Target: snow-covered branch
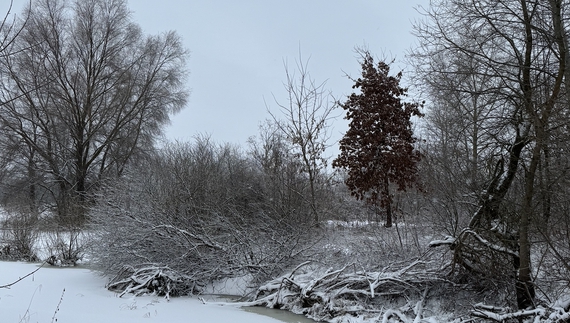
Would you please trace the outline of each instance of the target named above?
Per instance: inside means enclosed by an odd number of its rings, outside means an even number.
[[[570,309],[558,306],[561,304],[555,302],[555,303],[549,306],[545,307],[540,306],[534,309],[512,311],[508,308],[498,307],[481,304],[476,304],[471,312],[472,316],[490,320],[497,322],[504,322],[508,320],[516,319],[520,320],[525,319],[531,319],[532,322],[539,322],[556,323],[567,322],[570,318]]]
[[[390,271],[389,266],[378,272],[355,271],[353,263],[337,270],[329,270],[321,274],[311,272],[311,267],[305,272],[300,272],[299,268],[294,268],[297,274],[291,273],[272,280],[259,288],[252,304],[285,309],[319,320],[328,321],[345,316],[350,317],[377,317],[383,321],[395,316],[407,323],[422,321],[424,313],[424,306],[430,285],[436,282],[440,282],[437,277],[438,273],[428,268],[428,263],[418,260]],[[385,310],[379,311],[376,303],[398,298],[407,299],[417,299],[415,306],[410,305],[404,313],[400,310]]]
[[[8,289],[12,286],[23,280],[28,277],[34,274],[38,271],[44,266],[46,262],[44,261],[38,268],[31,272],[25,275],[10,283],[0,286],[0,289]]]
[[[447,236],[442,240],[435,240],[431,241],[428,245],[430,247],[436,247],[446,245],[452,246],[463,241],[469,235],[473,237],[482,244],[491,250],[511,255],[512,256],[518,257],[518,252],[515,251],[503,246],[501,246],[491,242],[484,238],[476,232],[470,229],[465,229],[460,232],[457,238],[451,236]]]
[[[138,269],[126,265],[106,286],[110,290],[120,292],[119,298],[126,294],[131,293],[137,296],[143,294],[155,294],[169,299],[170,296],[187,295],[192,294],[201,287],[198,282],[193,281],[191,277],[181,274],[167,267],[148,265]]]
[[[484,245],[490,249],[495,251],[511,255],[512,256],[517,257],[519,256],[518,252],[515,251],[503,246],[500,246],[489,241],[484,238],[472,230],[466,229],[467,230],[463,230],[460,234],[460,237],[464,235],[471,235],[477,240]]]

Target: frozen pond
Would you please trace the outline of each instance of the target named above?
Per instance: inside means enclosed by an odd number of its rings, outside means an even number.
[[[150,296],[133,297],[129,295],[119,299],[116,294],[105,289],[106,280],[95,272],[84,268],[62,268],[44,267],[32,275],[28,276],[9,288],[0,288],[0,313],[2,313],[2,322],[54,322],[89,323],[112,322],[130,323],[149,322],[192,323],[223,322],[242,323],[282,323],[270,309],[256,309],[252,311],[228,304],[223,306],[215,304],[203,303],[195,297],[172,298],[169,302],[162,297]],[[37,264],[0,261],[0,285],[4,285],[15,281],[38,268]],[[282,311],[285,322],[306,322],[303,317]]]

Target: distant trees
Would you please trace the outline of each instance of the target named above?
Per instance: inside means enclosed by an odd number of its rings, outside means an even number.
[[[347,169],[348,173],[346,184],[355,197],[385,208],[387,215],[385,226],[391,228],[393,215],[392,208],[393,196],[390,187],[392,183],[396,184],[398,190],[404,190],[417,182],[417,164],[420,159],[420,153],[413,148],[417,139],[413,135],[411,117],[421,116],[419,103],[403,102],[407,90],[400,86],[401,72],[395,76],[389,76],[390,66],[383,62],[375,64],[370,52],[364,51],[361,56],[362,76],[354,81],[353,88],[360,90],[359,94],[353,92],[341,106],[346,112],[345,119],[350,120],[349,128],[340,142],[340,154],[333,162],[333,167]]]
[[[0,57],[3,87],[1,93],[3,104],[0,108],[0,144],[7,155],[11,169],[25,184],[30,203],[39,201],[54,203],[59,222],[74,226],[82,223],[90,192],[108,178],[113,178],[122,174],[127,164],[135,157],[143,155],[151,148],[156,137],[169,119],[169,115],[181,109],[185,104],[188,93],[183,84],[186,72],[185,61],[187,53],[176,33],[170,32],[155,36],[145,36],[137,25],[131,22],[125,0],[95,0],[71,2],[60,0],[37,0],[25,10],[29,18],[25,25],[20,20],[21,35],[6,48],[12,55]]]
[[[248,152],[251,162],[258,171],[257,175],[261,178],[262,184],[259,191],[266,201],[267,212],[273,216],[281,218],[284,223],[296,223],[311,227],[314,223],[312,203],[311,197],[311,187],[302,163],[294,151],[291,141],[286,138],[284,134],[274,122],[268,121],[260,126],[258,135],[250,138]],[[318,185],[315,189],[322,192],[322,186]]]

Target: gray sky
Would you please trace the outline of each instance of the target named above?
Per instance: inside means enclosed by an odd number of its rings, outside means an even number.
[[[406,68],[399,63],[415,40],[411,33],[413,21],[421,18],[416,9],[420,5],[427,7],[430,0],[203,0],[129,0],[129,6],[133,13],[133,20],[139,24],[146,33],[153,34],[175,29],[182,37],[186,47],[190,50],[188,87],[191,91],[188,106],[180,113],[172,117],[172,123],[165,132],[169,139],[190,140],[195,134],[210,134],[215,141],[244,144],[249,136],[256,135],[259,123],[270,117],[266,111],[267,106],[276,113],[277,109],[273,96],[281,103],[287,104],[283,83],[285,79],[284,60],[292,69],[301,52],[304,61],[309,59],[308,68],[312,78],[318,83],[325,81],[335,97],[342,99],[351,92],[352,83],[345,75],[359,76],[360,68],[354,48],[365,45],[375,56],[397,59],[392,71]],[[334,122],[333,139],[338,140],[346,130],[345,121]],[[14,12],[20,13],[27,0],[14,0]],[[0,0],[0,9],[3,14],[6,10],[8,0]],[[340,109],[336,115],[342,116]]]

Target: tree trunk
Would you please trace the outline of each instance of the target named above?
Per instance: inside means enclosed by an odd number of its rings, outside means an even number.
[[[522,6],[525,30],[525,45],[524,62],[522,68],[522,81],[521,86],[524,97],[524,106],[529,118],[533,125],[536,138],[529,167],[525,175],[525,190],[522,205],[521,216],[519,220],[519,265],[517,279],[515,283],[518,308],[525,309],[534,305],[534,287],[532,284],[530,267],[531,267],[530,249],[529,232],[530,220],[532,216],[532,204],[534,189],[534,181],[538,164],[540,158],[542,133],[540,125],[541,121],[535,109],[531,79],[531,71],[533,46],[532,19],[531,14],[528,9],[526,1],[521,1]]]
[[[385,177],[384,175],[384,194],[387,199],[385,207],[386,211],[386,220],[385,227],[388,228],[392,227],[393,223],[392,222],[392,199],[390,195],[389,186],[389,182],[387,174]]]
[[[537,168],[541,152],[541,145],[537,142],[533,150],[531,162],[525,175],[525,192],[519,225],[519,265],[516,286],[518,309],[526,309],[530,307],[534,307],[534,303],[535,291],[531,276],[531,257],[530,252],[529,229],[533,213],[533,208],[534,182]]]

